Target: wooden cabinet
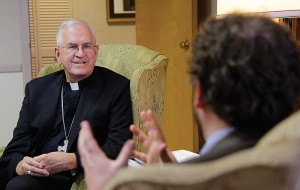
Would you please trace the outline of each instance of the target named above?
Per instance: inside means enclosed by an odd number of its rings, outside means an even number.
[[[166,90],[164,111],[162,124],[162,128],[169,146],[172,150],[183,149],[194,151],[199,151],[198,134],[196,125],[194,123],[192,101],[193,97],[192,86],[189,82],[189,63],[191,51],[191,43],[198,27],[197,0],[163,0],[159,1],[147,0],[136,0],[136,40],[137,44],[142,45],[162,53],[169,58],[169,62],[167,70]]]

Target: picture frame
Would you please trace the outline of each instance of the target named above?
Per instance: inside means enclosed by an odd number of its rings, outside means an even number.
[[[135,0],[106,0],[107,12],[107,22],[110,23],[129,22],[135,22]]]

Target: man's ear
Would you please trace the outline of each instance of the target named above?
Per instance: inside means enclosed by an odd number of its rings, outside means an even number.
[[[99,47],[99,45],[96,45],[95,47],[95,51],[96,57],[98,55]]]
[[[60,57],[60,52],[57,46],[55,49],[55,56],[58,63],[61,64]]]
[[[203,108],[204,106],[202,98],[202,93],[200,80],[199,82],[198,80],[194,86],[194,107],[197,108]]]

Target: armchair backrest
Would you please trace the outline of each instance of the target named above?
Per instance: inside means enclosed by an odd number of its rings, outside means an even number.
[[[139,113],[144,110],[152,109],[159,122],[161,124],[164,104],[164,98],[166,79],[166,73],[168,61],[167,57],[158,52],[154,51],[142,46],[131,44],[109,44],[100,46],[97,58],[96,65],[107,68],[126,77],[130,80],[130,86],[132,105],[133,107],[134,123],[143,130],[145,130],[139,118]],[[45,75],[63,69],[58,63],[53,64],[44,66],[40,71],[38,77],[44,76]],[[145,151],[138,140],[137,142],[136,149],[140,151]]]
[[[139,112],[149,109],[153,111],[159,123],[161,124],[164,104],[164,98],[166,79],[166,75],[168,60],[166,56],[142,46],[130,44],[111,44],[109,45],[102,45],[99,50],[96,65],[99,66],[105,67],[118,73],[126,77],[130,80],[130,87],[132,104],[133,108],[134,122],[141,129],[145,131],[139,116]],[[136,141],[136,149],[139,151],[145,152],[145,150],[137,139]]]

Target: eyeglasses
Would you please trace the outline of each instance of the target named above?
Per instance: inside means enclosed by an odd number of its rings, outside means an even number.
[[[92,52],[96,46],[97,45],[93,45],[88,43],[86,44],[79,45],[77,44],[69,44],[64,47],[62,47],[60,48],[65,48],[68,53],[77,53],[75,52],[79,51],[79,47],[81,46],[83,52],[88,53]]]

